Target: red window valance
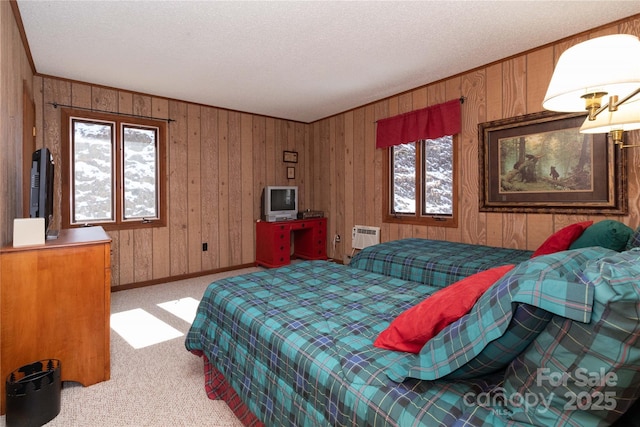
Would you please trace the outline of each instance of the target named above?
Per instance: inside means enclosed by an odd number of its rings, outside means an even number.
[[[444,103],[377,121],[377,127],[376,148],[383,148],[412,142],[424,139],[433,139],[448,135],[454,135],[459,133],[461,129],[461,102],[458,98]]]

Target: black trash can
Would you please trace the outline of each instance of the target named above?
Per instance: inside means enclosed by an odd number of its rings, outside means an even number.
[[[58,359],[45,359],[23,366],[10,373],[6,380],[6,427],[39,427],[50,421],[59,414],[61,407],[61,365]]]

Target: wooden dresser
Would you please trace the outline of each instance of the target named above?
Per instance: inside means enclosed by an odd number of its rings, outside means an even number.
[[[78,382],[85,386],[108,380],[110,376],[110,238],[100,226],[60,230],[59,239],[46,241],[45,245],[15,248],[8,246],[0,249],[0,361],[1,374],[0,414],[5,414],[5,380],[10,373],[24,365],[43,359],[59,359],[61,363],[61,380]]]

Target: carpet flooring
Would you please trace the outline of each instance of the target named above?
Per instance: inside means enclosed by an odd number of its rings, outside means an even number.
[[[207,399],[204,387],[203,360],[188,352],[184,346],[184,335],[157,344],[135,349],[117,333],[111,330],[111,380],[86,387],[74,382],[64,382],[61,397],[61,410],[58,416],[45,425],[49,427],[148,426],[185,426],[238,427],[243,426],[224,402]],[[188,297],[200,300],[207,285],[215,279],[260,270],[256,267],[112,293],[111,298],[111,314],[141,308],[186,335],[191,324],[157,305],[162,303]],[[6,416],[1,416],[0,421],[2,426],[6,425]]]

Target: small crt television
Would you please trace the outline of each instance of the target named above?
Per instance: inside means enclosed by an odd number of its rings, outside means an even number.
[[[298,186],[268,186],[264,188],[262,195],[262,208],[263,220],[269,222],[273,222],[291,220],[297,219],[298,207]]]

